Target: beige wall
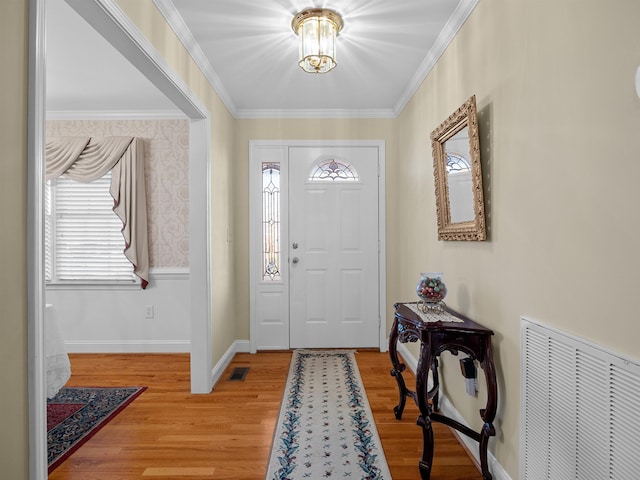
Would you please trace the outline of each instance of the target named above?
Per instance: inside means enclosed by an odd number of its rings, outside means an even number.
[[[28,479],[27,318],[26,257],[27,229],[26,222],[27,200],[27,105],[28,83],[28,0],[11,0],[0,5],[0,125],[0,144],[2,148],[0,163],[0,219],[2,223],[0,238],[0,263],[3,273],[0,277],[0,415],[2,430],[0,434],[0,469],[2,478]]]
[[[117,3],[142,32],[209,111],[211,123],[211,238],[212,278],[212,308],[213,360],[214,366],[236,338],[235,324],[229,320],[235,318],[236,293],[233,287],[236,269],[232,263],[234,243],[228,241],[227,233],[233,220],[233,198],[231,188],[232,161],[234,161],[233,142],[234,120],[177,38],[153,4],[152,0],[118,0]]]
[[[351,120],[339,119],[287,119],[285,120],[236,120],[236,140],[235,144],[236,160],[234,164],[234,201],[237,207],[234,236],[236,240],[235,262],[237,266],[236,289],[238,293],[237,326],[237,336],[241,339],[249,339],[249,185],[248,169],[249,165],[249,140],[385,140],[386,179],[394,178],[398,159],[398,145],[395,119],[355,119]],[[387,194],[387,212],[395,211],[396,199]]]
[[[523,315],[578,335],[626,355],[640,358],[637,340],[640,336],[636,301],[640,258],[637,247],[640,230],[640,187],[640,100],[634,90],[634,73],[640,62],[640,43],[636,35],[640,4],[637,0],[617,1],[615,10],[605,1],[578,2],[482,0],[399,119],[399,157],[398,184],[388,185],[388,195],[399,197],[394,229],[409,234],[392,238],[390,242],[401,252],[397,270],[398,287],[389,300],[411,297],[420,270],[443,271],[449,290],[447,303],[494,330],[500,389],[497,438],[489,446],[512,478],[518,478],[520,319]],[[431,151],[427,135],[473,93],[477,98],[490,240],[483,243],[437,242]],[[478,403],[467,398],[457,365],[452,358],[444,367],[456,408],[476,424]],[[424,222],[415,222],[416,203],[425,211]]]

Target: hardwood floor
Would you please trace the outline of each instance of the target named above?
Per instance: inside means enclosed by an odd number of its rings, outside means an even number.
[[[238,354],[210,395],[190,395],[189,356],[172,354],[144,354],[124,355],[70,354],[73,374],[68,386],[148,386],[147,390],[103,428],[50,475],[49,480],[195,479],[264,479],[271,443],[291,356],[290,352],[270,352],[254,354]],[[396,480],[420,478],[417,464],[421,454],[422,440],[421,429],[416,425],[417,407],[409,400],[402,421],[395,420],[392,409],[398,400],[395,380],[389,375],[390,365],[388,354],[375,351],[359,351],[356,358],[392,476]],[[446,425],[434,424],[436,443],[432,480],[478,480],[482,475]],[[250,367],[244,381],[228,381],[231,370],[236,367]],[[404,376],[409,384],[415,380],[410,373]]]

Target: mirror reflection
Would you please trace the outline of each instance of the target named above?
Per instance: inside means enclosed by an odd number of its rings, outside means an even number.
[[[473,221],[475,215],[473,205],[473,194],[470,155],[468,127],[465,127],[448,140],[445,144],[447,182],[449,194],[450,217],[452,223],[456,223]]]

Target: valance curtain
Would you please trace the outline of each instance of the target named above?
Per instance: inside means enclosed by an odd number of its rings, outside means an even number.
[[[46,145],[46,181],[63,175],[75,181],[89,183],[102,177],[110,170],[112,174],[110,193],[114,200],[113,210],[123,223],[122,233],[125,241],[125,255],[134,267],[134,272],[141,280],[143,290],[148,285],[149,267],[146,198],[146,189],[144,177],[144,166],[143,143],[141,139],[132,137],[58,137],[48,139]]]

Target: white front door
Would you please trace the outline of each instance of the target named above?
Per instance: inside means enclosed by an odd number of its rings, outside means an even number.
[[[290,348],[380,347],[379,322],[380,316],[379,307],[378,218],[378,147],[289,147],[289,316]]]

